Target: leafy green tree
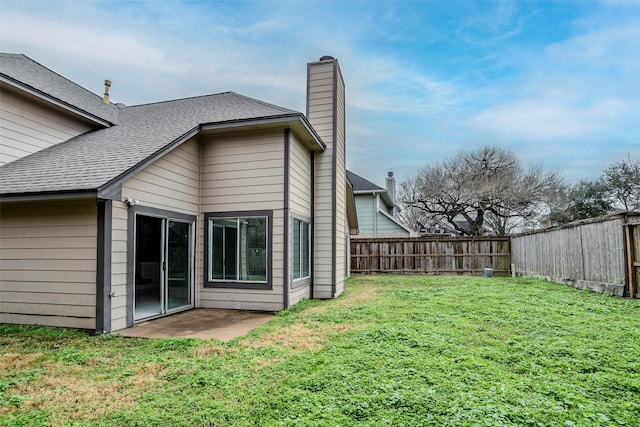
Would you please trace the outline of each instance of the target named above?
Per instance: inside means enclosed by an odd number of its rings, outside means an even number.
[[[601,180],[591,181],[583,180],[578,183],[569,187],[566,196],[565,202],[553,208],[550,215],[552,223],[557,224],[561,224],[584,219],[593,218],[607,214],[612,208],[607,187]]]

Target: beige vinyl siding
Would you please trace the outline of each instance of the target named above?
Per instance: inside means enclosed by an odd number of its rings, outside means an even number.
[[[314,128],[326,145],[325,152],[315,155],[315,184],[314,243],[314,298],[332,298],[332,289],[333,253],[332,247],[333,217],[334,202],[332,193],[333,187],[333,161],[334,151],[333,130],[334,122],[333,118],[334,110],[334,65],[332,62],[325,64],[314,64],[309,68],[308,117]]]
[[[0,323],[33,324],[91,329],[95,329],[96,298],[97,210],[96,202],[88,201],[11,204],[3,204],[0,217]]]
[[[228,212],[266,210],[273,210],[272,273],[273,290],[265,290],[218,288],[203,288],[205,263],[204,256],[204,215],[198,223],[197,241],[202,243],[197,246],[198,265],[196,274],[198,282],[199,306],[207,308],[220,308],[274,311],[283,309],[284,258],[284,129],[258,132],[248,132],[201,138],[201,212]]]
[[[75,117],[52,106],[47,105],[39,101],[3,87],[0,91],[0,136],[0,165],[10,162],[54,145],[91,130],[94,126],[86,120]]]
[[[312,191],[311,186],[311,153],[300,143],[299,143],[293,136],[291,137],[290,164],[290,208],[297,213],[309,217],[311,216],[311,195]]]
[[[128,209],[126,203],[114,201],[112,205],[112,245],[111,268],[111,289],[113,296],[111,299],[111,328],[113,331],[125,328],[127,327],[127,247],[128,225]]]
[[[141,206],[150,207],[194,215],[199,212],[199,147],[196,139],[194,138],[178,147],[126,181],[122,187],[122,196],[137,200]]]
[[[289,306],[292,306],[304,299],[310,299],[310,284],[308,285],[300,286],[292,289],[290,292],[289,301]]]
[[[336,146],[336,215],[336,289],[335,296],[340,295],[344,290],[347,274],[346,255],[349,242],[348,235],[348,227],[346,215],[347,208],[346,199],[346,189],[344,184],[346,180],[345,109],[345,86],[339,72],[337,76],[336,101]]]
[[[123,199],[127,197],[138,201],[138,205],[192,215],[197,215],[199,211],[199,142],[194,138],[176,148],[124,182],[121,190]],[[128,208],[125,203],[114,201],[112,212],[112,291],[116,295],[112,298],[111,314],[112,330],[116,330],[126,328],[127,314],[127,269],[128,251],[127,240],[129,235],[128,224]]]
[[[311,219],[312,214],[311,185],[312,180],[311,175],[311,154],[305,147],[292,136],[290,148],[290,206],[292,214],[304,218]],[[293,305],[302,300],[310,297],[310,283],[298,286],[292,281],[289,296],[289,306]],[[293,277],[293,215],[290,219],[289,234],[289,273],[288,277]]]
[[[347,234],[346,213],[346,199],[344,183],[346,179],[345,164],[345,138],[344,83],[336,62],[310,64],[309,73],[308,116],[311,123],[327,146],[325,152],[316,156],[315,184],[314,249],[315,268],[314,273],[314,296],[318,298],[329,298],[339,295],[344,289],[344,279],[346,275],[345,244]],[[334,155],[336,164],[336,177],[333,176]],[[334,284],[336,289],[335,295],[331,294]],[[332,280],[335,267],[335,284]],[[333,218],[334,212],[336,221],[334,227]],[[336,191],[334,199],[333,192],[334,187]]]

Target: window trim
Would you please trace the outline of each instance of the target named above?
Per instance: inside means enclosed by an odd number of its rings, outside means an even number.
[[[292,214],[291,219],[291,288],[295,288],[306,285],[310,283],[313,275],[313,265],[312,261],[313,257],[312,253],[313,251],[313,230],[311,218],[296,214]],[[301,278],[294,278],[294,267],[293,263],[294,255],[294,242],[295,234],[294,228],[295,220],[297,220],[301,223],[307,225],[309,233],[308,238],[309,258],[308,256],[309,268],[309,275]]]
[[[254,210],[252,211],[241,211],[209,212],[205,213],[204,248],[203,274],[204,278],[204,288],[224,288],[249,289],[272,290],[273,286],[272,274],[273,268],[273,210]],[[210,280],[209,276],[210,262],[210,234],[211,230],[210,220],[218,218],[240,218],[243,217],[267,217],[267,237],[266,282],[261,282],[234,280]]]

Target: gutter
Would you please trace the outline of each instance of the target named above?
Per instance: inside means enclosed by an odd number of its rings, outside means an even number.
[[[301,135],[306,132],[312,138],[305,138],[300,142],[304,142],[314,151],[325,151],[326,145],[322,140],[302,113],[292,113],[274,116],[268,116],[261,118],[237,119],[212,123],[200,124],[200,130],[204,132],[222,130],[235,130],[242,127],[255,128],[263,128],[269,125],[277,126],[288,125],[295,134]]]
[[[53,191],[33,193],[17,193],[0,195],[0,203],[17,202],[37,201],[50,200],[82,199],[96,199],[100,197],[98,191],[93,189],[94,190],[72,190],[51,192]]]
[[[0,82],[19,90],[25,92],[42,100],[48,102],[76,115],[80,116],[94,123],[102,126],[106,128],[113,126],[115,124],[108,120],[74,106],[72,104],[51,96],[37,89],[20,82],[4,74],[0,74]]]

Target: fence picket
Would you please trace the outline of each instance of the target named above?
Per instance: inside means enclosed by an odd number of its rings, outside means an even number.
[[[469,275],[482,274],[485,268],[492,268],[496,274],[508,274],[511,262],[509,238],[502,237],[498,238],[446,238],[437,240],[420,238],[377,238],[351,239],[351,273],[395,273],[452,274]]]

